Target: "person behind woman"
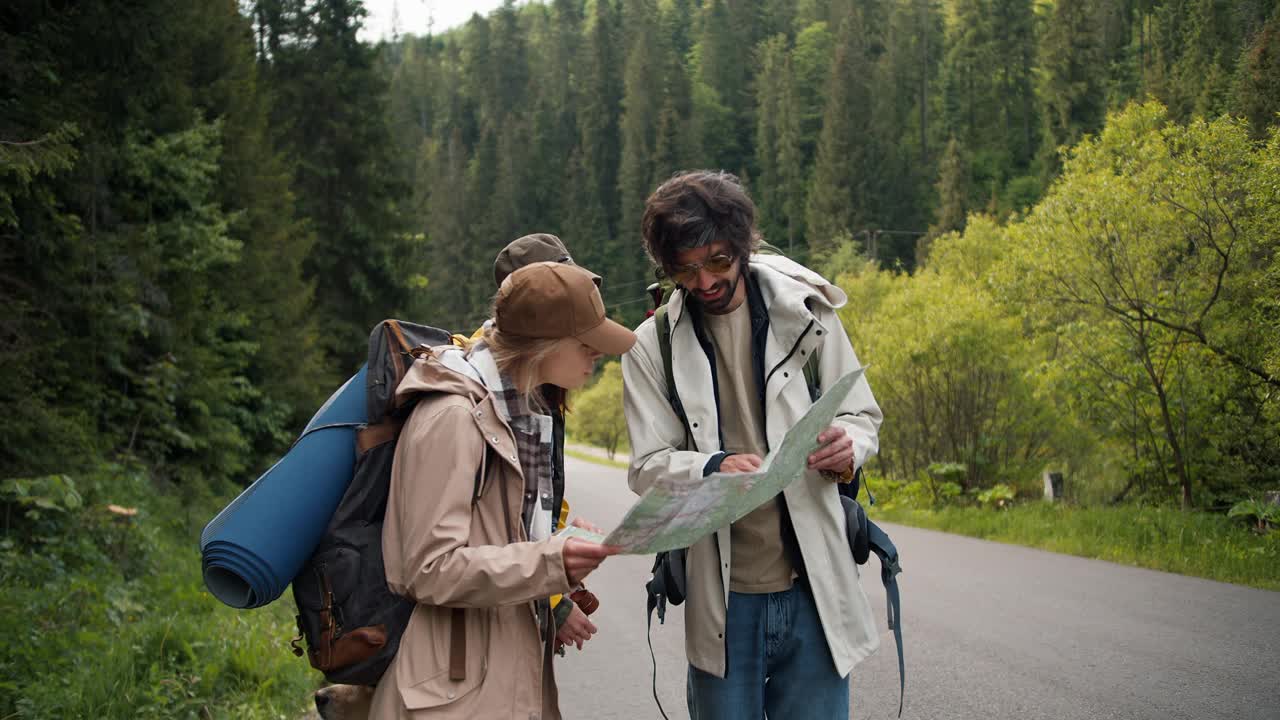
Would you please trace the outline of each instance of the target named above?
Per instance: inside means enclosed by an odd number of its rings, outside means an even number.
[[[602,300],[589,272],[571,265],[543,261],[517,270],[502,283],[494,302],[494,324],[470,351],[443,345],[418,359],[397,389],[397,399],[419,398],[402,431],[395,457],[383,535],[384,560],[389,587],[417,602],[396,656],[374,692],[371,719],[498,718],[554,720],[560,716],[551,662],[554,632],[546,597],[571,591],[614,550],[608,547],[551,533],[554,520],[549,495],[551,468],[551,420],[537,390],[544,383],[572,390],[588,381],[600,356],[625,354],[635,341],[635,334],[606,318]]]
[[[567,390],[554,385],[544,385],[539,389],[545,408],[552,420],[552,435],[551,506],[553,510],[553,528],[562,529],[569,518],[570,506],[565,495],[564,446]],[[493,266],[495,288],[500,287],[506,278],[517,269],[538,262],[549,261],[575,265],[569,250],[557,236],[546,233],[531,233],[518,238],[507,245],[496,256]],[[549,599],[556,628],[557,653],[564,655],[566,646],[573,645],[580,650],[597,630],[587,615],[599,607],[598,599],[584,585],[572,597],[556,594]],[[493,324],[490,318],[470,336],[453,334],[453,344],[465,349],[484,339],[486,329]],[[602,288],[602,278],[592,273],[591,277],[597,288]]]

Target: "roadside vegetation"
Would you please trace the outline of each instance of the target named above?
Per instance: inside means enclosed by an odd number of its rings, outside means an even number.
[[[1175,507],[1128,504],[1112,506],[1084,506],[1031,499],[998,506],[991,502],[949,502],[936,507],[914,489],[899,483],[871,480],[877,503],[867,509],[871,518],[1045,550],[1273,590],[1280,590],[1280,532],[1260,533],[1221,513],[1181,510]]]
[[[287,599],[251,612],[233,610],[216,601],[202,586],[197,539],[204,522],[231,497],[232,486],[193,494],[174,486],[156,485],[137,467],[106,465],[79,476],[57,475],[0,481],[0,500],[5,512],[0,544],[0,635],[0,717],[38,720],[89,718],[108,720],[207,718],[245,720],[291,719],[300,716],[320,678],[305,660],[290,653],[289,640],[296,633],[291,604]]]

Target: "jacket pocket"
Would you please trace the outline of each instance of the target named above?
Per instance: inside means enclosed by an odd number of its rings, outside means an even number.
[[[408,711],[447,705],[473,692],[482,684],[488,669],[487,651],[491,609],[466,609],[464,679],[456,680],[450,677],[452,645],[452,608],[418,605],[415,610],[401,643],[396,679],[403,703]]]

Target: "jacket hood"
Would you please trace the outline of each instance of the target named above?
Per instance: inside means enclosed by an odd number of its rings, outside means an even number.
[[[784,293],[788,295],[797,294],[802,297],[822,302],[834,310],[843,307],[847,302],[847,296],[844,291],[816,272],[782,255],[758,254],[750,258],[750,265],[759,272],[760,268],[766,268],[805,287],[789,287],[778,278],[774,282],[777,294]]]
[[[483,400],[488,392],[479,373],[466,359],[466,353],[463,349],[452,346],[440,346],[431,349],[415,361],[396,389],[396,405],[401,405],[407,397],[418,394],[438,393],[466,396],[477,404]]]

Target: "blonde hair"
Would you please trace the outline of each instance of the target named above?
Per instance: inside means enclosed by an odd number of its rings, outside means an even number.
[[[504,333],[494,324],[490,324],[485,328],[484,341],[499,370],[513,382],[514,388],[529,408],[541,414],[548,414],[548,401],[563,408],[564,393],[549,393],[552,397],[544,397],[548,393],[539,392],[538,374],[542,364],[552,353],[562,338],[531,338]]]

